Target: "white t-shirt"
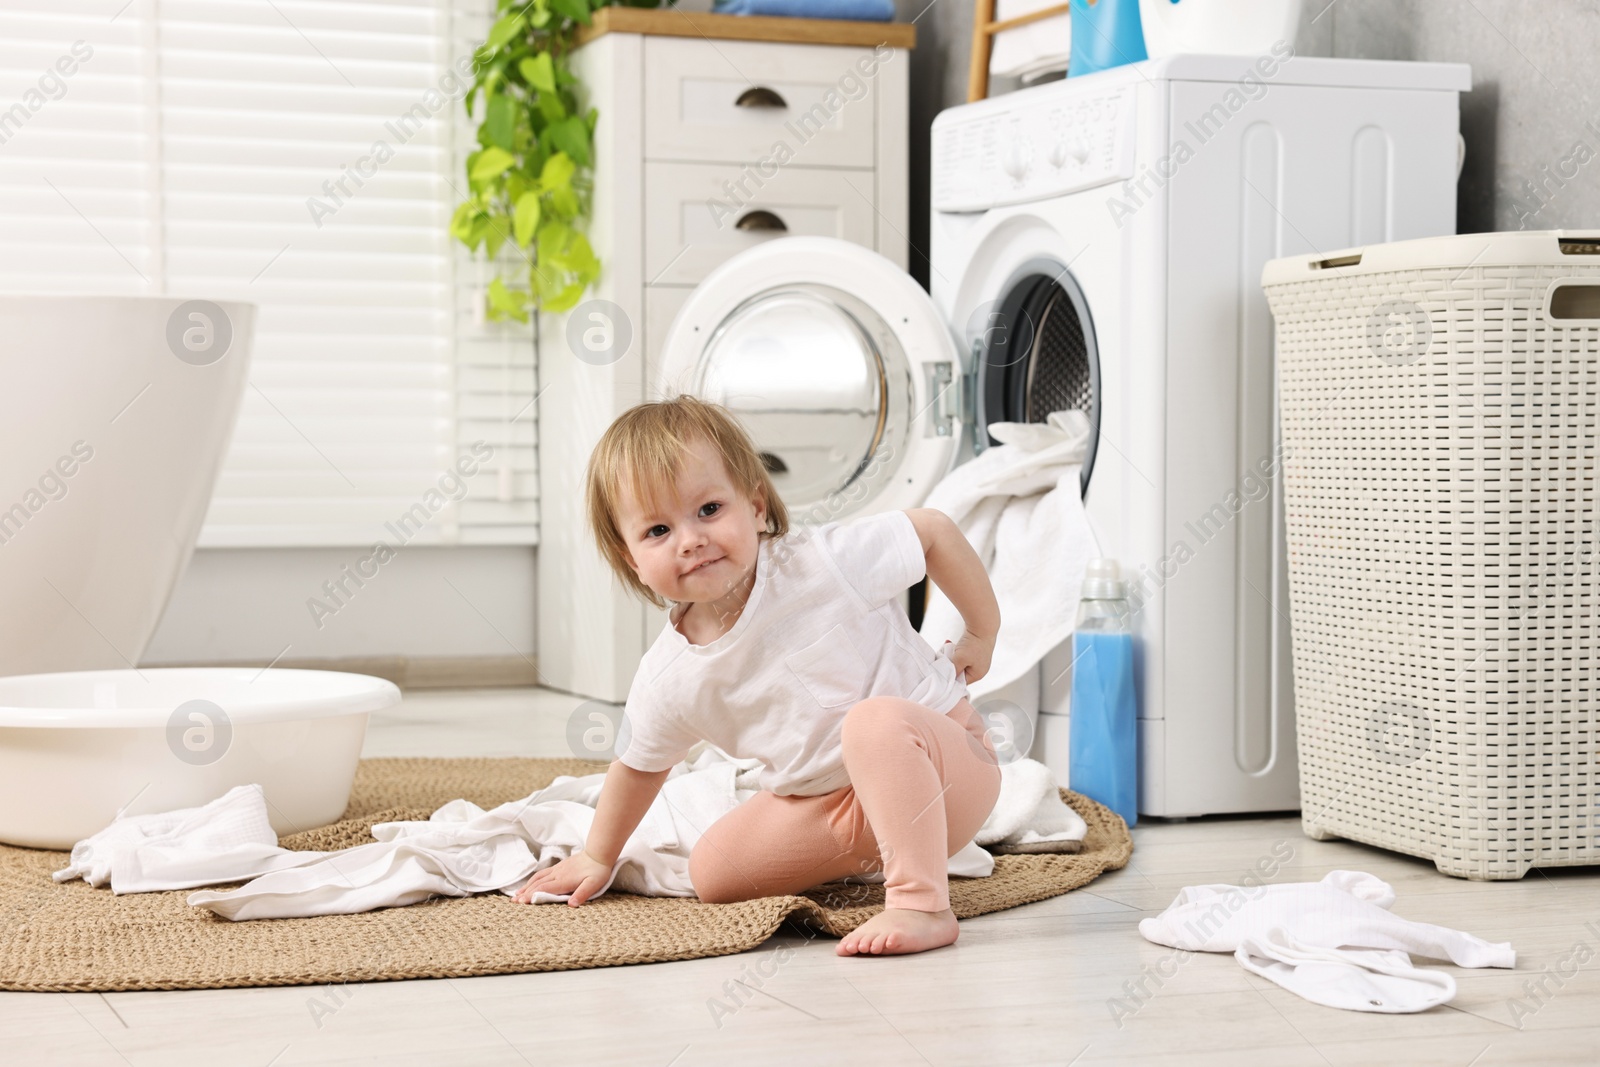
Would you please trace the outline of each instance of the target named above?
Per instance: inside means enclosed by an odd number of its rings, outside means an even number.
[[[943,715],[968,693],[948,656],[937,654],[911,626],[897,598],[925,574],[926,560],[915,528],[906,512],[894,511],[850,523],[794,528],[782,539],[763,539],[758,550],[755,581],[745,608],[729,631],[706,645],[693,645],[670,622],[644,656],[629,690],[618,749],[623,764],[646,773],[668,769],[685,758],[691,746],[704,738],[732,757],[761,760],[760,787],[780,795],[822,795],[849,784],[840,746],[841,721],[853,705],[871,696],[902,696]],[[680,604],[670,614],[675,620],[687,607]]]

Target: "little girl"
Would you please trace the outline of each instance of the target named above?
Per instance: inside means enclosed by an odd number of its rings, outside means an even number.
[[[886,909],[841,941],[839,955],[909,953],[951,944],[959,934],[948,896],[947,859],[973,839],[997,800],[1000,784],[997,756],[964,686],[987,673],[1000,620],[998,606],[980,559],[951,518],[925,507],[790,531],[787,514],[749,437],[726,409],[687,395],[627,410],[601,437],[587,470],[587,513],[603,554],[625,584],[660,608],[673,601],[668,624],[643,658],[628,694],[617,760],[609,768],[584,849],[533,876],[516,897],[525,904],[536,890],[569,897],[577,907],[605,885],[622,849],[671,771],[702,738],[734,758],[759,759],[761,791],[706,829],[690,855],[690,878],[700,900],[721,903],[796,893],[846,876],[884,871]],[[911,626],[897,600],[926,573],[960,611],[967,627],[960,641],[936,654]]]

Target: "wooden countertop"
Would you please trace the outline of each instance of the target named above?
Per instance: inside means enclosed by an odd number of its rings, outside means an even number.
[[[711,39],[768,41],[870,47],[883,43],[893,48],[913,49],[917,27],[909,23],[730,15],[681,11],[670,8],[652,9],[608,5],[593,12],[592,26],[579,28],[575,41],[579,46],[608,33],[634,33]]]

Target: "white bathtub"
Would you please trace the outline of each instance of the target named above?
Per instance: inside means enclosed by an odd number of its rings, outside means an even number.
[[[401,692],[387,680],[352,673],[258,668],[169,668],[72,672],[0,678],[0,843],[65,850],[120,816],[199,806],[237,785],[255,782],[263,785],[274,830],[283,835],[338,821],[346,807],[370,712],[398,703]]]
[[[245,384],[254,326],[255,305],[224,301],[209,303],[176,297],[0,295],[0,606],[0,675],[135,666],[144,652],[196,542],[234,426]]]

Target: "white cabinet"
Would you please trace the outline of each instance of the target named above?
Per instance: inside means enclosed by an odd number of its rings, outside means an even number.
[[[583,488],[587,460],[602,431],[627,407],[677,392],[685,384],[661,381],[659,345],[690,292],[716,266],[743,249],[783,235],[826,235],[860,243],[906,268],[908,260],[908,72],[915,27],[899,24],[730,16],[608,6],[599,11],[571,60],[598,114],[590,239],[603,265],[599,284],[573,312],[541,319],[539,385],[541,527],[538,554],[537,668],[543,685],[613,702],[623,702],[641,654],[665,622],[665,614],[627,594],[600,557],[586,523]]]

